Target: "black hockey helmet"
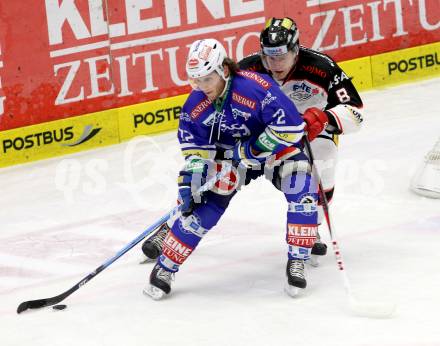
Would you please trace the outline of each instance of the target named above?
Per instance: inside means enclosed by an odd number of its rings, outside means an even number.
[[[276,18],[271,18],[266,21],[265,29],[260,33],[260,44],[264,55],[281,55],[286,53],[289,51],[297,51],[299,47],[299,31],[295,22],[290,17],[285,17],[280,19]]]

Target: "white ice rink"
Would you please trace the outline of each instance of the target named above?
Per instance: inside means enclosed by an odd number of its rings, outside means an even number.
[[[308,287],[302,297],[293,300],[283,292],[286,258],[284,197],[262,178],[243,189],[235,198],[218,226],[205,237],[198,248],[177,274],[170,299],[156,302],[141,294],[153,265],[137,265],[141,247],[136,247],[64,301],[69,306],[62,312],[47,308],[16,314],[17,305],[22,301],[54,296],[65,291],[113,255],[171,208],[176,197],[175,177],[182,162],[174,133],[27,165],[0,170],[0,346],[134,345],[151,346],[174,345],[320,345],[429,346],[440,345],[440,201],[419,197],[408,190],[411,175],[440,135],[440,78],[423,82],[363,93],[366,119],[362,132],[341,138],[336,191],[331,211],[349,277],[358,298],[363,301],[377,300],[397,302],[397,313],[391,319],[368,319],[351,315],[331,247],[318,268],[307,266]],[[324,224],[320,231],[325,241],[330,240]]]

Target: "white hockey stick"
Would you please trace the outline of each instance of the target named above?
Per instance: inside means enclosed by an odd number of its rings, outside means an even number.
[[[356,299],[353,294],[350,282],[348,278],[342,256],[335,233],[329,210],[329,206],[322,184],[319,174],[314,163],[314,159],[309,140],[308,140],[306,136],[304,138],[305,146],[307,150],[313,174],[318,182],[319,188],[319,192],[331,239],[332,246],[338,267],[348,299],[351,312],[358,316],[374,318],[388,318],[392,316],[396,309],[396,304],[387,302],[361,302]]]

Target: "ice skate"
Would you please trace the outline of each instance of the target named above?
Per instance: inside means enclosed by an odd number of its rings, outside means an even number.
[[[285,290],[288,295],[292,297],[296,297],[300,293],[302,289],[306,288],[307,283],[304,274],[304,260],[288,260],[286,270],[287,278],[287,282],[285,286]]]
[[[314,267],[318,267],[320,263],[319,264],[319,260],[321,256],[325,256],[327,252],[327,246],[326,244],[322,242],[318,231],[317,236],[317,238],[312,248],[311,253],[311,257],[309,261],[310,265]]]
[[[143,293],[148,296],[155,300],[160,300],[170,293],[171,289],[171,283],[174,279],[174,273],[164,269],[158,264],[156,264],[152,271],[150,275],[150,283],[144,288]]]
[[[162,244],[169,230],[168,224],[164,223],[155,235],[149,239],[146,240],[142,245],[142,251],[144,255],[140,262],[140,264],[155,262],[160,255],[162,251]]]

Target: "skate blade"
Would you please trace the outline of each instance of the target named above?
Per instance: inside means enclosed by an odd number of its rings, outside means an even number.
[[[308,262],[309,262],[310,265],[314,267],[318,267],[320,265],[319,258],[320,256],[315,255],[311,255],[311,256]]]
[[[154,286],[150,285],[149,285],[143,289],[143,294],[150,297],[154,300],[160,300],[166,296],[166,293],[160,289]]]
[[[284,289],[286,293],[290,296],[294,298],[300,295],[303,291],[303,289],[290,285],[287,283],[285,283],[285,285]]]

